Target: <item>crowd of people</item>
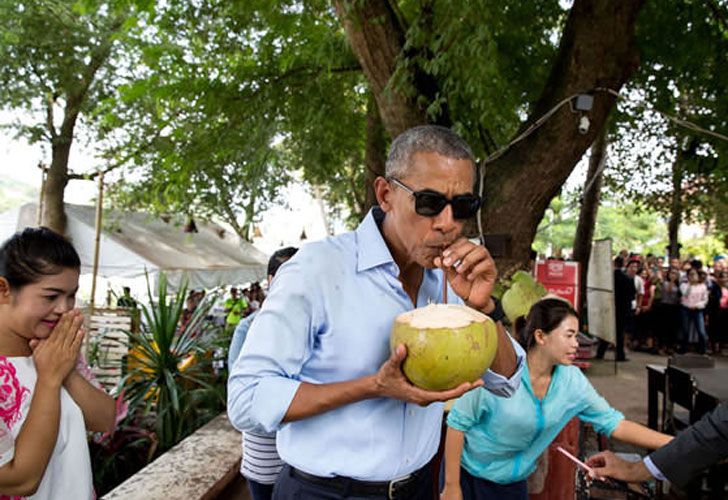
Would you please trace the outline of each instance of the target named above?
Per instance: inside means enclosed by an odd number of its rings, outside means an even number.
[[[229,293],[219,308],[219,314],[212,314],[209,319],[217,321],[224,326],[228,334],[232,334],[236,326],[246,317],[258,310],[265,296],[265,294],[259,282],[252,282],[250,286],[242,289],[242,291],[236,286],[231,287]],[[204,289],[197,290],[193,289],[188,292],[185,303],[180,322],[181,327],[184,328],[189,322],[197,309],[207,295]]]
[[[728,339],[728,262],[723,254],[716,256],[709,267],[697,259],[682,260],[675,258],[669,260],[649,254],[642,256],[623,249],[615,259],[615,298],[618,336],[626,334],[628,344],[631,349],[663,354],[681,353],[695,351],[701,354],[720,354]],[[617,360],[625,360],[624,354],[618,337]],[[603,348],[599,354],[603,355]]]

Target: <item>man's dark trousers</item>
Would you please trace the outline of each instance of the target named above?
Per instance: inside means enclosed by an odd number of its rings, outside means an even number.
[[[292,476],[290,467],[286,464],[277,479],[273,494],[273,500],[384,500],[387,496],[353,496],[344,492],[334,491],[318,485],[310,483],[298,477]],[[430,500],[433,496],[432,474],[428,470],[426,474],[422,474],[419,482],[413,492],[406,497],[402,496],[396,497],[396,500]]]

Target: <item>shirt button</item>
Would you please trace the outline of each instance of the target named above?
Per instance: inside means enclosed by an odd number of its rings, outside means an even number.
[[[410,416],[414,416],[414,411],[415,410],[412,409],[408,410],[409,417]]]

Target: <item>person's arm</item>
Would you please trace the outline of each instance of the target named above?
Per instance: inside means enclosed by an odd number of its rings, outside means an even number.
[[[595,474],[631,482],[641,481],[656,477],[664,477],[679,486],[684,486],[697,474],[704,469],[728,457],[728,402],[723,402],[716,409],[682,432],[667,444],[653,452],[641,462],[631,463],[620,459],[610,452],[602,452],[590,458],[586,463],[595,469]]]
[[[635,309],[635,314],[639,314],[642,310],[642,302],[644,295],[644,282],[638,275],[634,279],[636,292],[635,299],[636,308]]]
[[[650,460],[670,481],[680,486],[684,486],[693,477],[706,468],[728,457],[728,402],[723,402],[712,412],[706,415],[700,420],[680,433],[668,444],[649,455]]]
[[[598,434],[603,434],[607,436],[612,437],[614,433],[625,421],[623,414],[614,408],[596,391],[587,378],[577,367],[572,366],[568,367],[562,367],[564,374],[569,376],[564,381],[569,384],[569,391],[574,397],[580,400],[581,408],[577,416],[584,422],[590,423]],[[627,429],[631,428],[628,424]]]
[[[0,489],[5,495],[22,496],[30,496],[34,494],[41,482],[56,443],[60,421],[60,391],[64,379],[74,366],[83,337],[81,327],[84,317],[76,311],[63,315],[49,337],[38,342],[33,351],[33,358],[38,376],[28,414],[14,444],[14,453],[12,459],[0,467]]]
[[[422,405],[454,398],[484,383],[479,380],[448,391],[436,392],[422,390],[411,384],[402,373],[401,365],[406,356],[406,348],[400,345],[375,373],[352,380],[334,383],[314,384],[299,380],[302,368],[312,355],[320,325],[326,322],[324,306],[315,286],[311,286],[321,276],[310,276],[306,273],[316,271],[301,267],[300,262],[321,258],[315,245],[308,245],[282,266],[272,284],[271,292],[251,327],[240,355],[232,367],[228,381],[228,416],[233,426],[242,431],[273,432],[283,423],[298,420],[320,414],[348,404],[376,397],[387,397]]]
[[[526,357],[526,353],[517,341],[507,333],[501,322],[497,322],[498,342],[498,348],[496,352],[496,357],[493,363],[483,376],[484,386],[487,390],[501,397],[510,397],[517,391],[521,382],[521,376]],[[515,366],[512,371],[511,364],[515,359]],[[511,375],[504,375],[509,372]]]
[[[615,439],[644,448],[652,450],[659,448],[670,442],[673,438],[673,436],[665,434],[655,431],[640,424],[625,419],[621,421],[611,435]]]
[[[445,468],[444,488],[441,494],[441,500],[462,500],[462,491],[460,485],[460,473],[462,453],[464,445],[464,432],[448,426],[446,436],[444,456]]]
[[[653,306],[654,298],[656,287],[655,285],[651,285],[650,288],[650,293],[648,301],[648,303],[644,309],[648,311],[651,310],[652,306]]]
[[[248,333],[251,324],[254,317],[254,315],[249,315],[240,322],[235,329],[230,344],[228,352],[228,371],[232,368],[239,355]]]
[[[490,371],[494,372],[507,378],[512,378],[516,373],[520,371],[521,361],[514,346],[515,343],[503,326],[501,321],[496,322],[498,337],[498,346],[494,360],[490,367]],[[492,313],[496,306],[492,298],[489,301],[489,307],[485,308],[481,311],[487,314]]]
[[[442,402],[457,398],[474,388],[484,385],[481,379],[473,383],[466,382],[453,389],[445,391],[430,391],[418,388],[409,382],[403,374],[401,366],[406,356],[406,347],[400,344],[375,375],[344,382],[324,384],[301,383],[298,388],[282,421],[287,422],[299,420],[332,410],[345,405],[372,398],[387,397],[425,406],[433,402]]]
[[[680,301],[683,306],[687,307],[687,299],[690,292],[690,284],[688,283],[681,283],[679,287],[681,298],[680,296]]]
[[[114,430],[116,422],[116,404],[114,399],[102,390],[94,386],[88,381],[77,371],[73,370],[64,381],[64,386],[70,395],[78,405],[82,411],[87,431],[95,432],[110,432]]]
[[[703,291],[700,296],[700,299],[696,305],[696,309],[700,310],[704,310],[708,304],[709,298],[708,290],[706,285],[703,285]]]

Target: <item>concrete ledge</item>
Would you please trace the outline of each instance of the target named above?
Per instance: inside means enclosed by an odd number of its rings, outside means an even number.
[[[239,473],[241,454],[241,434],[229,423],[226,412],[216,417],[103,497],[105,499],[145,500],[196,499],[214,499]]]

